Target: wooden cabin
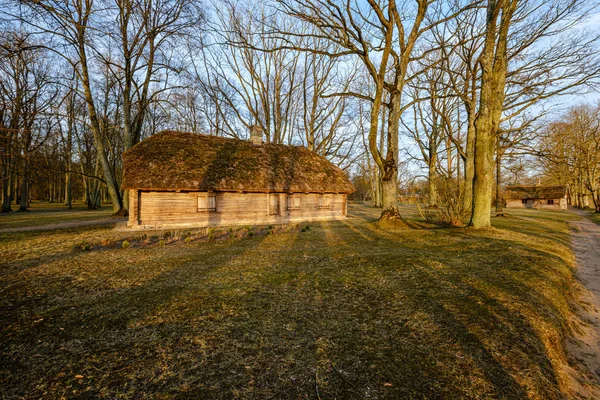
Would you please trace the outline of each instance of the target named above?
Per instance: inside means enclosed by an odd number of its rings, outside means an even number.
[[[251,133],[251,141],[240,140],[192,133],[165,131],[146,139],[127,150],[123,155],[124,165],[123,188],[129,189],[129,217],[128,226],[141,227],[201,226],[270,224],[339,219],[345,218],[347,211],[347,196],[355,190],[345,173],[323,157],[303,147],[262,143],[262,132],[254,128]]]
[[[507,186],[504,197],[506,201],[506,207],[519,208],[531,208],[540,209],[563,210],[567,210],[567,204],[568,186],[564,185],[559,185],[555,186]]]

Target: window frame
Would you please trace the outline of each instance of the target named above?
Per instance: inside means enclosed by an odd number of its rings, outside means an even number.
[[[216,212],[217,210],[217,197],[215,193],[205,193],[196,195],[196,202],[197,212],[203,213]],[[201,199],[205,199],[206,207],[200,207],[200,203]],[[211,200],[213,204],[211,208]]]
[[[332,196],[328,194],[319,194],[317,198],[317,206],[319,210],[326,209],[331,209],[332,205]],[[325,204],[322,203],[325,202]]]
[[[300,196],[297,194],[289,194],[287,195],[286,204],[286,208],[288,211],[299,210],[301,209],[301,205]],[[297,205],[292,204],[297,202]]]

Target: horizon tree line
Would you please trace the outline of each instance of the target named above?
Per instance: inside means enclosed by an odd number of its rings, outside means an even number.
[[[493,197],[499,210],[503,170],[520,157],[539,157],[540,163],[569,164],[557,156],[559,150],[550,145],[560,135],[550,107],[561,96],[595,90],[600,78],[599,33],[587,29],[583,21],[597,11],[597,2],[558,0],[413,1],[400,4],[393,1],[266,0],[258,3],[223,1],[202,4],[189,0],[5,0],[3,32],[0,38],[0,151],[3,213],[18,201],[20,211],[28,207],[31,195],[72,204],[75,191],[92,209],[109,200],[115,213],[127,214],[127,193],[121,189],[121,154],[142,139],[166,128],[245,139],[251,126],[260,125],[268,142],[304,145],[352,173],[364,175],[375,204],[382,207],[382,219],[402,219],[397,207],[399,185],[414,181],[414,169],[424,169],[430,207],[445,207],[448,189],[459,199],[466,224],[476,228],[489,227]],[[587,178],[597,200],[598,177],[595,172]],[[563,170],[567,181],[581,170],[571,167]]]

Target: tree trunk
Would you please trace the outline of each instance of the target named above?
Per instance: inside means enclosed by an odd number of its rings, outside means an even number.
[[[1,212],[4,213],[11,212],[12,210],[11,204],[12,196],[12,172],[10,169],[10,164],[6,163],[8,164],[3,167],[5,168],[3,176],[2,189],[2,207]]]
[[[466,158],[464,164],[464,178],[465,182],[464,187],[464,209],[467,210],[471,209],[472,205],[473,197],[474,164],[474,150],[475,136],[474,115],[471,111],[468,119],[466,145]]]
[[[501,149],[498,148],[496,158],[496,202],[496,212],[500,212],[503,210],[501,198],[501,186],[502,182],[501,175],[501,165],[502,153]]]
[[[398,180],[398,155],[399,151],[398,136],[400,113],[401,106],[400,102],[401,98],[401,91],[392,91],[390,94],[390,102],[392,106],[388,116],[387,149],[386,157],[383,161],[382,180],[382,206],[383,208],[381,218],[392,219],[402,219],[397,206],[398,190],[397,184]]]
[[[12,211],[11,204],[11,198],[10,187],[12,186],[12,182],[9,173],[9,176],[5,178],[3,182],[2,189],[2,208],[1,212],[4,213],[10,212]]]
[[[438,204],[438,197],[436,181],[436,172],[437,156],[434,151],[429,155],[428,176],[429,198],[429,207],[436,207]]]
[[[21,188],[21,197],[20,202],[19,211],[27,211],[28,201],[28,162],[26,157],[23,162],[23,166]]]
[[[400,214],[398,210],[397,199],[397,177],[394,173],[389,180],[382,180],[382,203],[383,209],[382,213],[381,218],[393,219],[397,218],[401,218]]]
[[[498,2],[489,0],[487,8],[487,22],[484,47],[481,58],[481,85],[479,107],[479,112],[475,121],[475,152],[474,163],[475,171],[473,185],[473,199],[470,226],[474,228],[486,228],[491,226],[491,209],[494,174],[494,149],[499,131],[505,93],[507,66],[507,37],[513,14],[518,2],[517,0]],[[500,17],[500,26],[496,25]]]
[[[494,174],[494,145],[495,139],[492,135],[492,130],[491,121],[485,113],[480,114],[481,120],[476,124],[477,128],[477,134],[475,142],[474,174],[472,211],[470,225],[475,228],[484,228],[492,226],[490,217],[491,211],[491,204]]]
[[[82,37],[79,40],[80,45],[79,49],[81,64],[81,81],[84,91],[88,113],[90,121],[90,128],[93,135],[94,141],[104,176],[108,191],[112,204],[113,210],[115,214],[119,213],[123,208],[122,199],[120,195],[116,180],[107,157],[102,133],[94,102],[94,98],[92,94],[87,62],[87,57],[85,47],[85,40],[83,36],[83,32],[81,32]]]

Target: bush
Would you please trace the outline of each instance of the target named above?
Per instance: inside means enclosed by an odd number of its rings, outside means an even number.
[[[430,207],[417,203],[417,207],[422,218],[429,222],[460,227],[465,225],[470,214],[470,209],[464,205],[464,189],[458,185],[453,179],[445,178],[438,178],[437,184],[438,194],[437,192],[439,203],[433,207]]]
[[[90,243],[86,241],[81,241],[79,245],[80,249],[84,251],[87,251],[91,250],[91,246],[92,247]]]
[[[125,239],[122,243],[122,249],[128,249],[130,246],[130,242],[126,240]]]
[[[161,241],[160,239],[158,243],[159,245],[160,246],[165,246],[166,243],[165,240],[161,239]]]
[[[172,231],[170,234],[170,241],[178,241],[182,239],[183,235],[181,231]]]
[[[189,242],[190,244],[192,240],[191,236],[189,236],[185,238],[184,242],[189,244]]]
[[[254,232],[250,231],[248,233],[248,237],[250,237],[254,236]]]

